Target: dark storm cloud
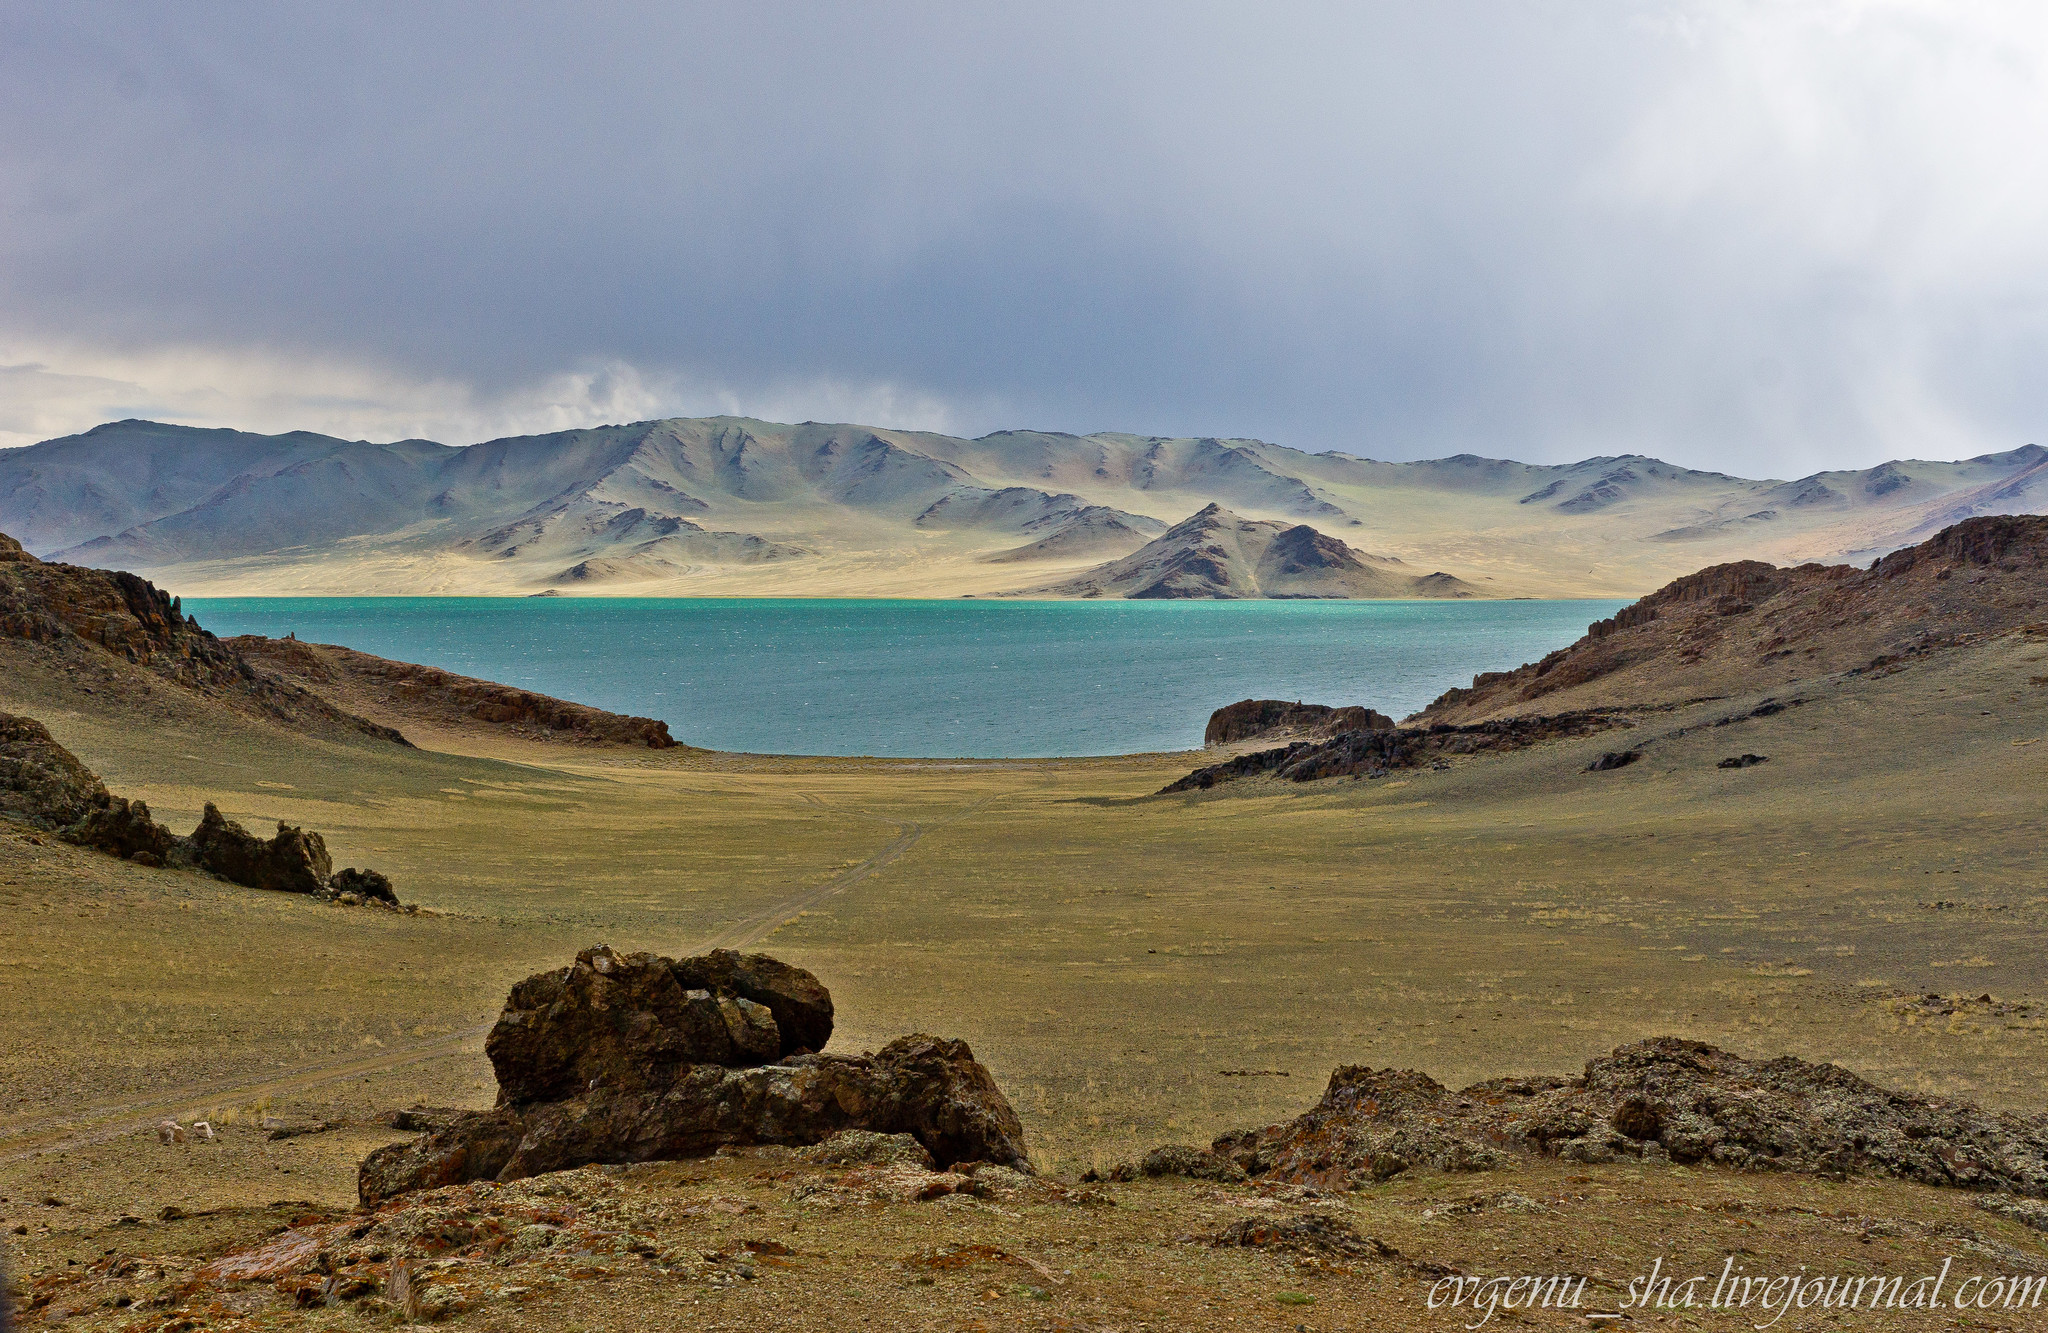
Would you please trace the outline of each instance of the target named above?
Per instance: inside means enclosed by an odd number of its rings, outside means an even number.
[[[902,424],[1235,433],[1390,457],[1470,450],[1546,458],[1637,449],[1751,474],[2007,447],[2039,434],[2048,330],[2042,21],[2026,8],[1913,5],[1454,4],[1362,6],[241,6],[12,6],[0,11],[0,359],[14,437],[124,397],[237,424],[439,434],[560,425],[581,410],[896,416]]]

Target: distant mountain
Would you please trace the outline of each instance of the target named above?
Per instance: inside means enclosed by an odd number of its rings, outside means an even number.
[[[1213,503],[1128,556],[1107,563],[1077,578],[1036,591],[1043,596],[1148,599],[1366,598],[1456,598],[1476,595],[1471,585],[1444,572],[1418,576],[1407,572],[1399,559],[1364,554],[1306,524],[1247,520]]]
[[[1548,467],[1474,456],[1398,464],[1245,440],[1007,431],[975,439],[823,423],[787,425],[727,417],[654,421],[502,439],[459,448],[414,439],[379,445],[300,432],[275,437],[130,420],[0,454],[0,525],[41,556],[133,569],[190,594],[604,591],[675,595],[999,595],[1072,585],[1109,587],[1101,573],[1213,504],[1248,522],[1300,526],[1345,545],[1367,573],[1292,575],[1304,588],[1379,588],[1415,569],[1440,570],[1484,596],[1634,595],[1715,559],[1866,560],[1970,515],[2048,511],[2048,452],[2034,446],[1956,463],[1904,461],[1789,481],[1747,480],[1627,455]],[[1360,545],[1403,565],[1377,566]]]

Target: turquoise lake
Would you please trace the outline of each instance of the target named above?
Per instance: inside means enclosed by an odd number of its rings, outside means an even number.
[[[287,634],[494,680],[612,710],[664,719],[678,740],[707,748],[762,753],[912,757],[1036,757],[1115,754],[1199,748],[1207,717],[1218,706],[1252,696],[1371,706],[1402,717],[1479,672],[1511,668],[1572,641],[1623,601],[1408,601],[1084,602],[933,600],[377,598],[187,598],[185,608],[216,634]]]

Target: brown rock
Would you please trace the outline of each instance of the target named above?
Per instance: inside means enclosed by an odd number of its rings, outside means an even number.
[[[1335,707],[1286,701],[1246,699],[1212,712],[1204,737],[1204,745],[1230,744],[1245,740],[1284,735],[1320,739],[1348,731],[1363,730],[1390,730],[1397,725],[1390,716],[1362,706]]]
[[[399,900],[388,878],[377,871],[350,867],[335,873],[329,881],[329,889],[336,894],[353,893],[364,899],[374,899],[396,906]]]
[[[520,1118],[510,1110],[498,1110],[451,1113],[443,1124],[409,1143],[394,1144],[371,1152],[359,1166],[359,1198],[367,1204],[404,1192],[497,1177],[516,1150],[524,1131]]]
[[[255,837],[233,821],[226,820],[211,801],[204,806],[202,821],[189,839],[199,864],[230,881],[250,887],[318,895],[326,890],[332,869],[321,835],[279,822],[275,836],[267,841]]]

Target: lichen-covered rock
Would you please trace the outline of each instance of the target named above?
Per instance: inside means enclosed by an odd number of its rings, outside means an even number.
[[[804,1151],[804,1160],[823,1165],[846,1166],[882,1165],[914,1167],[930,1171],[935,1164],[931,1155],[911,1134],[887,1134],[864,1130],[844,1130]]]
[[[2048,1196],[2048,1116],[1987,1111],[1969,1103],[1888,1092],[1837,1066],[1786,1057],[1753,1062],[1703,1043],[1665,1036],[1627,1046],[1588,1062],[1581,1078],[1500,1078],[1453,1092],[1417,1071],[1339,1068],[1318,1106],[1290,1123],[1224,1135],[1213,1146],[1253,1175],[1323,1185],[1359,1184],[1424,1164],[1444,1170],[1488,1169],[1522,1153],[1580,1161],[1651,1160],[1833,1176],[1864,1174],[2033,1197]]]
[[[100,778],[53,738],[43,724],[29,717],[0,713],[0,814],[51,829],[75,823],[108,796]]]
[[[1238,1163],[1216,1151],[1185,1145],[1163,1145],[1149,1150],[1138,1163],[1125,1163],[1111,1169],[1107,1178],[1119,1181],[1129,1181],[1145,1178],[1176,1177],[1234,1183],[1247,1180],[1247,1173]]]
[[[755,1144],[814,1145],[852,1128],[883,1135],[910,1134],[939,1167],[975,1161],[1029,1170],[1021,1122],[991,1077],[964,1043],[917,1034],[899,1039],[870,1056],[805,1055],[779,1064],[740,1069],[700,1063],[687,1067],[663,1091],[598,1087],[578,1096],[472,1113],[476,1126],[461,1118],[409,1145],[393,1145],[370,1155],[359,1172],[359,1193],[366,1204],[405,1191],[476,1179],[509,1180],[596,1163],[625,1163],[706,1156],[722,1147]],[[517,1148],[502,1159],[475,1144],[501,1145],[517,1123]]]
[[[447,1112],[436,1115],[435,1126],[414,1141],[390,1145],[372,1152],[359,1166],[359,1195],[366,1204],[399,1193],[497,1177],[516,1151],[525,1129],[519,1117],[509,1110],[498,1109],[486,1111]]]
[[[485,1045],[499,1082],[501,1106],[558,1101],[600,1089],[617,1092],[662,1092],[695,1065],[743,1067],[764,1064],[823,1044],[831,1034],[831,996],[811,973],[765,956],[721,951],[700,958],[669,960],[650,953],[621,954],[605,945],[582,951],[570,967],[529,977],[514,987]]]
[[[279,822],[275,836],[267,841],[256,837],[234,822],[224,818],[212,802],[205,804],[201,822],[189,839],[199,864],[234,883],[262,889],[320,895],[326,891],[333,869],[321,835]]]

